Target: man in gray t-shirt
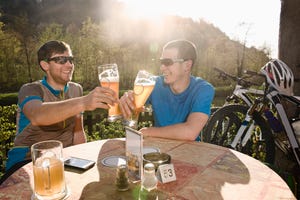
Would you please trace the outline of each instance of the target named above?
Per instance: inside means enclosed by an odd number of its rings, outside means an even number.
[[[107,109],[112,105],[118,101],[117,96],[114,91],[108,88],[101,87],[97,87],[87,95],[83,96],[82,87],[78,83],[71,82],[74,69],[73,56],[70,46],[64,42],[60,41],[50,41],[42,45],[38,51],[38,64],[45,73],[43,80],[25,84],[20,89],[18,99],[17,130],[17,134],[15,140],[15,146],[8,153],[8,160],[6,166],[6,171],[16,163],[30,158],[30,150],[31,145],[37,142],[47,140],[59,140],[63,143],[64,147],[72,145],[86,142],[85,132],[83,126],[83,118],[82,113],[86,110],[91,111],[97,108]]]

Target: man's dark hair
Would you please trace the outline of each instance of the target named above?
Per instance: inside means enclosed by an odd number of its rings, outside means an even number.
[[[197,57],[197,49],[195,45],[191,42],[187,40],[183,39],[179,40],[173,40],[167,43],[163,48],[163,50],[167,49],[174,48],[178,49],[178,53],[177,58],[179,59],[183,59],[187,60],[191,59],[193,64],[192,64],[193,66],[196,61]]]
[[[69,44],[66,43],[62,41],[53,40],[55,41],[50,41],[45,43],[45,44],[41,46],[37,53],[38,59],[38,63],[39,65],[41,61],[44,60],[46,61],[47,59],[51,58],[52,55],[56,53],[63,53],[66,51],[68,51],[71,55],[72,53],[72,52]]]

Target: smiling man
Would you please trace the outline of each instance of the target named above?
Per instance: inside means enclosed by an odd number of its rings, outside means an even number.
[[[40,47],[38,51],[38,64],[45,73],[45,77],[41,80],[30,83],[24,84],[19,91],[18,98],[17,131],[14,143],[15,147],[10,150],[8,154],[8,161],[5,168],[8,169],[15,163],[26,159],[30,159],[30,150],[31,145],[39,141],[52,140],[58,140],[62,142],[64,147],[86,142],[85,132],[83,126],[83,117],[82,113],[86,110],[90,111],[99,108],[107,109],[117,101],[117,96],[114,91],[108,88],[97,87],[87,95],[83,96],[83,91],[82,86],[71,81],[74,70],[74,60],[70,46],[62,41],[49,41]]]
[[[163,48],[162,54],[160,59],[162,76],[158,77],[156,81],[155,87],[147,102],[152,105],[154,117],[154,127],[144,128],[140,130],[144,136],[158,137],[185,140],[199,140],[199,134],[205,125],[209,117],[211,104],[214,96],[214,89],[211,84],[199,77],[192,76],[191,74],[192,68],[197,58],[197,50],[194,44],[187,40],[175,40],[167,43]],[[120,105],[124,116],[129,117],[134,107],[133,96],[133,92],[129,92],[120,98]]]

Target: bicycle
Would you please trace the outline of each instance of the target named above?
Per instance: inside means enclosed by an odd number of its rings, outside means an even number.
[[[202,141],[232,148],[239,151],[247,154],[264,162],[273,162],[274,158],[274,143],[268,134],[268,130],[263,120],[258,114],[254,113],[254,109],[249,109],[255,102],[258,103],[256,99],[263,97],[265,90],[253,88],[262,85],[253,81],[249,81],[248,79],[258,75],[257,74],[247,70],[247,76],[241,77],[237,77],[227,73],[220,69],[214,68],[219,74],[219,75],[223,80],[230,79],[236,82],[236,85],[231,96],[227,97],[223,106],[216,111],[210,118],[202,134]],[[251,140],[244,140],[243,144],[237,141],[235,141],[233,146],[231,146],[234,139],[237,134],[241,134],[246,130],[252,136]],[[252,114],[257,115],[253,120]]]
[[[293,80],[293,75],[289,68],[281,61],[276,59],[268,62],[261,70],[262,73],[250,72],[255,75],[265,77],[265,84],[264,95],[256,99],[251,106],[241,109],[241,105],[226,105],[218,110],[211,116],[204,132],[204,139],[211,143],[215,143],[223,146],[227,146],[234,149],[248,154],[254,157],[249,151],[249,145],[255,146],[253,138],[258,139],[258,143],[261,142],[265,144],[263,149],[266,154],[265,160],[261,160],[269,163],[276,168],[289,173],[295,179],[293,184],[289,184],[296,195],[298,191],[296,183],[300,181],[300,153],[299,148],[300,134],[300,130],[296,131],[300,123],[300,101],[297,97],[292,96]],[[259,133],[253,137],[251,126],[257,126]],[[246,115],[239,118],[237,117],[236,111]],[[228,137],[228,131],[233,130],[231,137]],[[228,140],[226,143],[222,141]],[[282,73],[278,75],[275,73]]]

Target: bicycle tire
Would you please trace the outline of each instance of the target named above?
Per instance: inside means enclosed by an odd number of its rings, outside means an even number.
[[[247,113],[248,108],[247,106],[237,105],[228,105],[220,108],[213,113],[209,119],[205,127],[203,132],[202,139],[205,142],[207,142],[215,144],[222,146],[228,146],[232,142],[233,138],[229,137],[232,139],[225,138],[230,135],[229,128],[234,125],[237,127],[232,131],[236,131],[240,126],[242,122],[240,118],[238,116],[240,112],[243,116]],[[221,127],[222,123],[225,120],[223,119],[227,119],[227,126],[225,130],[222,131],[229,133],[226,135],[221,132],[219,133],[222,135],[218,135],[220,128],[224,128],[224,126]],[[233,137],[234,137],[236,133],[233,133]]]
[[[249,107],[235,104],[231,104],[218,109],[210,118],[205,127],[203,133],[202,137],[202,141],[218,145],[220,146],[229,147],[233,140],[235,136],[243,121]],[[240,143],[237,146],[236,150],[249,155],[259,160],[272,164],[274,163],[275,151],[275,145],[270,127],[267,124],[263,117],[258,114],[260,113],[254,112],[253,114],[253,118],[255,125],[255,131],[262,135],[261,140],[257,139],[252,134],[250,139],[243,148]]]

